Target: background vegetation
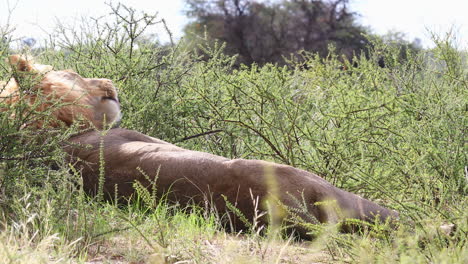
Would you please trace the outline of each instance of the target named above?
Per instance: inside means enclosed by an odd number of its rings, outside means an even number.
[[[113,80],[118,87],[124,116],[122,127],[134,129],[190,149],[204,151],[232,158],[264,159],[291,165],[315,172],[339,187],[359,194],[401,212],[401,225],[393,230],[374,230],[356,234],[340,234],[331,226],[321,226],[314,242],[296,241],[287,236],[261,235],[256,225],[242,234],[227,234],[221,226],[220,217],[205,210],[193,210],[188,214],[183,207],[157,200],[140,190],[140,202],[130,202],[126,207],[84,195],[79,174],[65,160],[60,148],[77,129],[37,130],[23,125],[40,118],[47,119],[48,113],[38,112],[23,102],[12,107],[0,102],[0,224],[0,263],[126,262],[177,263],[308,263],[312,262],[405,263],[467,263],[467,178],[466,135],[468,103],[467,67],[464,52],[451,45],[450,38],[434,38],[436,48],[418,51],[392,44],[380,37],[368,37],[363,52],[348,53],[344,58],[341,47],[316,52],[302,50],[283,62],[261,60],[247,64],[243,54],[232,50],[229,45],[208,36],[162,46],[144,33],[146,29],[160,22],[155,16],[142,14],[124,6],[113,6],[111,20],[84,20],[80,32],[63,26],[39,49],[11,50],[9,43],[15,33],[6,29],[0,49],[0,78],[5,81],[13,74],[3,59],[12,53],[29,52],[36,56],[38,61],[62,69],[70,68],[87,77],[105,77]],[[33,91],[34,80],[21,79],[21,96]],[[438,227],[445,224],[455,224],[456,228],[447,234]],[[267,13],[269,7],[256,7]],[[292,1],[292,6],[302,1]]]
[[[186,38],[193,43],[200,43],[199,36],[204,34],[210,41],[219,40],[226,43],[225,53],[231,55],[239,55],[235,65],[243,64],[250,65],[254,63],[260,65],[271,63],[286,65],[291,57],[298,59],[302,58],[296,54],[303,50],[313,52],[325,58],[329,53],[329,46],[334,46],[334,53],[345,59],[351,60],[353,56],[363,54],[369,56],[368,49],[374,45],[369,37],[377,37],[366,27],[357,23],[358,14],[349,9],[349,0],[288,0],[266,1],[238,0],[186,0],[188,6],[186,14],[193,21],[185,27]],[[410,43],[399,32],[389,34],[383,38],[402,49],[399,56],[405,58],[405,50],[417,51],[421,49],[416,40]],[[384,65],[384,60],[379,60],[380,66]],[[201,40],[202,44],[206,40]]]

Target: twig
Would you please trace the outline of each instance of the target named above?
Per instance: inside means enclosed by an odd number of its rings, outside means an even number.
[[[281,159],[284,163],[289,164],[290,164],[289,161],[273,143],[263,134],[258,130],[253,127],[250,126],[241,121],[233,120],[222,120],[223,122],[236,123],[252,131],[263,139],[270,147]]]
[[[195,138],[202,136],[203,136],[216,133],[222,132],[225,130],[219,129],[218,130],[214,130],[205,132],[198,134],[182,138],[180,141],[184,141]]]

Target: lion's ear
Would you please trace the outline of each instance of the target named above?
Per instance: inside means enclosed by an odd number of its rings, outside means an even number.
[[[22,55],[14,54],[16,55],[13,55],[9,56],[8,61],[12,68],[16,69],[18,71],[25,72],[29,72],[34,71],[34,67],[32,62],[32,58],[29,58],[29,59]]]
[[[25,72],[46,73],[54,69],[53,68],[53,67],[49,65],[35,64],[33,59],[34,58],[16,54],[14,55],[9,56],[8,61],[12,68],[18,70],[16,71]]]

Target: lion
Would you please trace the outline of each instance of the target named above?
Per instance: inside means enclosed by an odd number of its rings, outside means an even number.
[[[159,197],[163,196],[170,201],[186,205],[196,204],[203,205],[207,203],[220,213],[232,211],[232,206],[236,207],[247,219],[252,220],[265,205],[281,207],[283,213],[276,213],[280,220],[286,219],[288,211],[308,221],[330,222],[335,223],[349,218],[362,220],[367,222],[382,221],[395,221],[398,217],[398,213],[359,196],[336,187],[316,174],[290,166],[260,160],[230,159],[212,154],[185,149],[159,139],[148,136],[135,131],[116,127],[103,132],[103,119],[116,123],[121,117],[116,90],[109,79],[87,79],[71,71],[52,71],[49,67],[37,65],[22,57],[12,56],[9,62],[20,71],[39,72],[48,69],[36,87],[41,90],[39,94],[57,100],[77,103],[58,110],[54,115],[57,121],[70,126],[79,115],[89,121],[88,126],[98,128],[70,137],[70,144],[63,148],[82,174],[84,190],[91,194],[97,194],[100,188],[111,197],[130,197],[134,195],[136,182],[149,189],[155,187]],[[105,179],[103,187],[99,181],[102,154],[103,155]],[[293,228],[303,237],[307,237],[306,230],[297,225]],[[235,225],[244,228],[246,224],[234,219]],[[259,222],[267,224],[267,217],[260,217]],[[4,89],[10,94],[12,89]]]

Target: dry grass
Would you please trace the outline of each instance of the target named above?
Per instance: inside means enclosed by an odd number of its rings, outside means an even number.
[[[100,241],[89,247],[88,251],[88,255],[85,263],[231,263],[235,264],[246,263],[327,263],[333,262],[333,258],[325,251],[313,243],[309,242],[296,242],[276,240],[270,241],[266,240],[260,242],[250,237],[244,236],[238,236],[221,232],[212,237],[205,237],[202,235],[192,240],[181,237],[172,243],[166,248],[158,246],[154,249],[149,246],[134,232],[130,231]]]

